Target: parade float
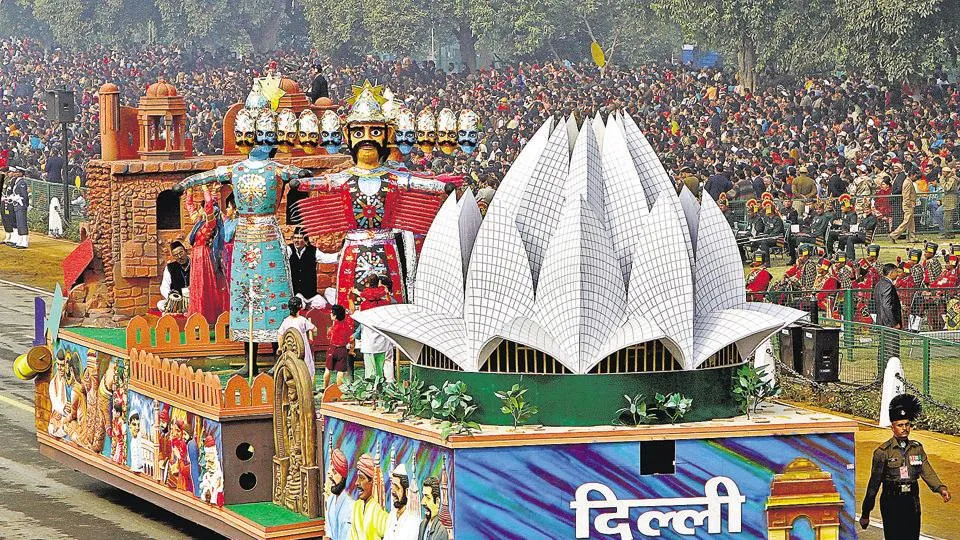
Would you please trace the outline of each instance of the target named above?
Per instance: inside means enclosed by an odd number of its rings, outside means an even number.
[[[294,82],[272,73],[257,80],[245,102],[233,105],[224,116],[224,156],[193,156],[186,124],[186,104],[173,85],[161,80],[149,87],[136,108],[120,106],[117,86],[108,83],[100,89],[102,158],[87,165],[89,222],[82,224],[82,242],[63,263],[65,289],[58,285],[51,301],[37,300],[37,329],[32,348],[14,363],[17,377],[34,381],[37,438],[42,454],[232,538],[311,538],[323,536],[320,447],[312,443],[322,427],[314,411],[315,389],[303,362],[305,348],[323,353],[332,300],[341,292],[364,287],[354,276],[370,271],[394,278],[390,296],[403,302],[412,283],[419,244],[456,178],[414,177],[397,162],[416,145],[432,149],[431,142],[442,141],[441,152],[455,150],[459,121],[461,148],[474,148],[480,122],[471,111],[421,111],[425,133],[415,133],[404,106],[370,83],[358,86],[343,118],[327,98],[310,104]],[[308,344],[294,331],[282,336],[277,356],[270,351],[289,299],[293,297],[285,239],[306,223],[317,232],[309,237],[317,248],[316,296],[308,299],[308,315],[318,324],[318,338]],[[182,289],[167,281],[173,264],[195,269],[202,264],[216,273],[188,272],[192,283]],[[363,126],[374,143],[351,138],[350,129]],[[177,260],[176,247],[189,248],[189,264]],[[233,236],[223,237],[223,222],[235,219]],[[327,210],[337,213],[335,222],[323,219]],[[354,157],[338,153],[345,142]],[[372,147],[375,166],[365,165]],[[257,374],[257,364],[274,370]]]
[[[49,305],[39,302],[36,346],[16,362],[17,375],[35,382],[37,435],[41,453],[232,538],[571,538],[706,537],[785,538],[805,527],[822,539],[854,537],[854,423],[842,418],[760,400],[766,385],[736,383],[765,340],[804,314],[790,308],[746,302],[736,241],[714,201],[678,193],[633,119],[616,114],[583,123],[546,121],[509,170],[484,218],[470,191],[446,197],[445,180],[411,174],[396,163],[411,148],[470,151],[477,146],[479,119],[468,111],[406,111],[373,85],[358,86],[346,117],[307,103],[284,107],[295,87],[270,78],[227,115],[225,148],[250,149],[250,154],[190,159],[188,147],[166,161],[160,152],[178,149],[178,115],[160,115],[123,135],[135,112],[115,108],[114,141],[140,140],[140,158],[117,154],[91,164],[90,222],[85,241],[65,263],[66,295],[58,289]],[[340,247],[317,283],[332,302],[351,304],[364,272],[389,278],[393,304],[354,312],[355,321],[386,336],[409,364],[397,382],[361,380],[317,392],[302,360],[306,344],[295,331],[283,334],[272,374],[232,375],[253,350],[266,353],[281,301],[292,296],[277,253],[294,216],[318,246]],[[234,250],[229,309],[211,323],[202,314],[153,316],[164,246],[194,228],[181,218],[184,197],[201,184],[223,199],[233,193],[242,224]],[[347,144],[353,159],[315,151]],[[176,97],[168,85],[147,95]],[[275,133],[269,129],[270,110],[278,110]]]

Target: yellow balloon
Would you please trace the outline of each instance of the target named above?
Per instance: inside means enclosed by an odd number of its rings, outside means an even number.
[[[606,65],[606,61],[604,53],[600,45],[594,40],[591,45],[591,53],[593,60],[598,67],[602,68]]]
[[[79,175],[78,174],[75,178],[75,182],[74,182],[76,187],[79,188],[81,187],[81,179]]]

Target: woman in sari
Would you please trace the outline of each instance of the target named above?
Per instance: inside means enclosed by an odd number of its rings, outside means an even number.
[[[189,237],[191,246],[190,291],[187,316],[200,312],[208,322],[213,324],[225,309],[224,302],[226,298],[226,281],[221,263],[221,256],[224,244],[223,225],[221,214],[208,189],[203,189],[204,203],[202,211],[196,211],[192,198],[187,196],[187,209],[197,221]]]

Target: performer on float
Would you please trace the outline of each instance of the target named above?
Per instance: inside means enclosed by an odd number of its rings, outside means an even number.
[[[237,209],[234,195],[232,193],[226,201],[225,210],[225,218],[223,221],[223,236],[224,242],[223,249],[221,253],[221,265],[225,279],[227,300],[224,306],[225,310],[229,308],[230,288],[229,289],[232,266],[232,261],[234,242],[237,226]]]
[[[286,305],[293,294],[285,243],[276,216],[278,201],[284,182],[309,175],[308,171],[294,166],[282,165],[270,159],[276,152],[277,138],[276,113],[277,99],[270,103],[265,96],[282,94],[279,77],[272,75],[257,80],[243,108],[237,114],[235,127],[238,148],[251,149],[247,160],[188,177],[174,188],[181,193],[187,188],[215,182],[232,184],[238,211],[238,218],[230,276],[230,324],[231,340],[261,343],[275,341],[278,329],[286,314]]]
[[[291,272],[293,292],[303,301],[304,306],[324,308],[326,302],[322,296],[318,296],[317,283],[317,248],[309,244],[303,227],[296,227],[292,237],[292,243],[287,245],[287,251]]]
[[[445,197],[445,182],[385,166],[392,145],[402,154],[409,151],[409,116],[405,111],[396,112],[397,118],[404,118],[402,139],[398,139],[397,123],[387,118],[383,110],[382,90],[366,81],[362,87],[355,87],[350,111],[346,118],[345,140],[355,165],[342,172],[295,181],[290,184],[302,191],[315,191],[318,195],[297,201],[297,210],[310,236],[347,232],[338,270],[336,304],[352,306],[358,299],[350,295],[353,289],[362,290],[367,279],[374,275],[388,279],[392,285],[390,292],[395,301],[405,301],[415,266],[416,249],[413,234],[425,234]],[[322,120],[321,142],[328,152],[337,150],[336,115],[325,113]],[[432,148],[436,141],[436,122],[426,125],[433,116],[421,114],[425,123],[417,132],[418,144]],[[474,119],[471,129],[453,142],[462,141],[461,149],[470,149],[470,135],[475,137],[479,127],[476,114],[463,110],[460,117]]]
[[[169,246],[170,253],[174,260],[166,264],[161,278],[160,293],[162,298],[157,304],[157,308],[163,313],[182,313],[187,309],[182,297],[189,296],[191,269],[191,262],[187,251],[183,243],[175,239]]]
[[[225,275],[221,263],[224,241],[222,218],[218,206],[214,201],[208,188],[205,184],[202,188],[204,201],[202,210],[197,210],[193,198],[188,195],[185,205],[195,223],[189,238],[192,262],[189,281],[191,285],[187,316],[197,313],[201,313],[211,325],[224,310],[228,301]]]

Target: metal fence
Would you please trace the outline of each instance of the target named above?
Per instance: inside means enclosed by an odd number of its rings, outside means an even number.
[[[47,234],[49,230],[50,203],[53,198],[57,198],[60,204],[61,212],[63,212],[65,207],[64,188],[62,184],[49,182],[28,177],[30,193],[30,207],[28,211],[28,225],[30,230],[38,233]],[[79,241],[79,223],[86,220],[86,188],[79,188],[75,186],[69,186],[67,193],[71,202],[69,220],[63,223],[62,236],[73,241]]]
[[[801,290],[781,285],[785,282],[778,282],[764,293],[749,294],[748,299],[752,301],[761,301],[783,305],[807,311],[811,311],[816,303],[820,317],[865,324],[874,324],[876,312],[872,289]],[[898,288],[903,318],[902,325],[904,329],[919,332],[957,331],[960,336],[960,287],[946,288]]]

